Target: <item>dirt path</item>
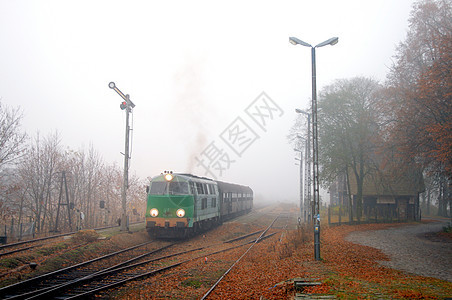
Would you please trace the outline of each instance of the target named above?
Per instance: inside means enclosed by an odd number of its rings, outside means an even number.
[[[447,221],[440,221],[431,223],[411,225],[374,231],[368,231],[354,232],[347,236],[347,240],[356,243],[376,248],[381,250],[392,259],[389,261],[381,261],[380,264],[396,269],[401,270],[423,276],[432,277],[452,282],[452,242],[439,239],[430,239],[425,236],[429,233],[441,231],[443,227],[447,225]]]

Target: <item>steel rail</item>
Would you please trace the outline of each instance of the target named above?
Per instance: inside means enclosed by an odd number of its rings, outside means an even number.
[[[246,238],[257,234],[262,232],[262,230],[261,230],[248,234],[235,238],[228,240],[224,241],[224,243],[231,243],[236,241],[241,240]]]
[[[174,245],[175,244],[171,244],[152,251],[135,257],[126,261],[110,267],[97,271],[79,278],[73,279],[51,287],[36,291],[26,299],[39,299],[43,298],[47,299],[50,297],[63,290],[79,284],[87,284],[84,282],[94,281],[96,278],[103,277],[125,270],[151,262],[171,257],[177,255],[177,254],[168,255],[163,257],[154,259],[148,260],[130,265],[129,264],[151,254],[161,251]],[[198,250],[203,248],[199,248],[186,251],[184,253],[190,252]]]
[[[271,223],[261,234],[247,250],[234,262],[231,266],[215,283],[203,296],[201,299],[202,300],[206,299],[211,293],[218,285],[227,275],[234,267],[237,263],[239,263],[242,258],[259,242],[272,226],[279,217],[282,214],[279,214]]]
[[[1,253],[0,252],[0,257],[3,256],[10,255],[8,254],[13,254],[19,252],[25,251],[33,248],[42,246],[42,244],[38,244],[40,245],[34,245],[23,248],[13,250]]]
[[[71,232],[58,234],[50,236],[33,239],[21,241],[13,243],[9,243],[4,245],[0,245],[0,250],[29,243],[37,242],[38,241],[42,241],[55,238],[71,235],[75,234],[80,231],[73,231]],[[108,226],[96,228],[88,228],[85,230],[92,230],[99,231],[112,228],[119,227],[118,225],[111,225],[113,226]],[[143,222],[136,222],[135,223],[131,223],[128,225],[138,224]]]
[[[153,242],[154,241],[149,241],[138,245],[107,254],[87,261],[60,269],[31,278],[21,281],[17,283],[0,288],[0,296],[5,295],[9,293],[29,287],[31,285],[36,285],[36,282],[47,280],[53,276],[60,275],[58,274],[64,273],[89,264],[100,261],[100,260],[109,258],[128,251],[144,246]]]
[[[50,239],[56,238],[73,234],[77,233],[76,232],[72,232],[70,233],[60,234],[51,236],[34,239],[22,241],[19,242],[2,245],[0,245],[0,250],[10,248],[12,247],[34,242],[47,240]]]
[[[151,263],[157,261],[192,252],[201,250],[215,246],[215,245],[193,249],[187,251],[183,251],[144,261],[129,265],[117,267],[117,266],[106,269],[66,283],[64,283],[57,287],[55,287],[51,290],[47,290],[41,293],[26,299],[46,299],[50,298],[63,290],[76,286],[83,285],[83,289],[89,289],[85,291],[77,291],[78,293],[74,295],[68,295],[67,297],[59,295],[58,298],[71,299],[80,299],[123,284],[132,281],[139,280],[145,277],[150,277],[162,272],[176,267],[188,262],[235,249],[257,241],[253,240],[245,243],[224,249],[201,255],[178,262],[162,268],[156,269],[136,275],[131,276],[129,273],[125,275],[120,273],[121,272]],[[92,282],[100,278],[100,280],[105,280],[107,276],[113,276],[119,277],[119,280],[114,281],[115,279],[109,278],[110,283],[102,283],[100,287],[98,282],[95,287],[90,289],[88,285]],[[274,235],[274,233],[267,236],[263,236],[260,240],[267,238]],[[123,276],[129,277],[123,280]]]
[[[256,241],[254,240],[245,243],[220,250],[206,254],[200,255],[193,258],[187,259],[162,268],[143,273],[135,276],[120,280],[116,282],[105,285],[76,295],[70,296],[64,299],[77,299],[86,297],[111,288],[116,287],[125,283],[132,281],[139,280],[146,277],[150,277],[167,270],[177,267],[181,265],[192,261],[224,252],[232,250],[237,248],[242,247],[250,243],[254,243]],[[159,260],[175,256],[186,253],[186,251],[174,254],[159,258],[154,259],[147,262],[137,263],[136,266]],[[273,234],[260,238],[262,240],[275,234]],[[206,249],[206,247],[195,249],[196,250]],[[136,267],[134,266],[128,266],[123,269],[132,267]],[[119,271],[119,269],[113,271],[115,272]],[[108,275],[106,274],[98,274],[101,275]]]

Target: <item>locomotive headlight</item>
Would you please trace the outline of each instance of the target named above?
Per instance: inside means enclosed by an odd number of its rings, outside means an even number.
[[[153,217],[157,217],[159,212],[158,211],[156,208],[152,208],[150,211],[150,215]]]
[[[185,216],[185,210],[183,209],[179,209],[176,211],[176,215],[181,218]]]
[[[171,181],[173,179],[173,175],[169,173],[167,174],[165,174],[164,178],[166,179],[164,180]]]

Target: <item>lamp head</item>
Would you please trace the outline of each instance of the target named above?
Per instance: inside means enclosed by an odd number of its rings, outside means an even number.
[[[303,110],[297,108],[295,109],[296,113],[308,115],[308,116],[311,114]]]
[[[330,45],[332,45],[332,46],[338,43],[338,37],[334,37],[332,41],[331,40]]]
[[[298,45],[297,44],[308,47],[313,47],[310,44],[303,41],[295,37],[289,37],[289,42],[294,45]]]
[[[328,45],[334,45],[338,43],[338,37],[335,37],[331,38],[315,46],[316,48],[318,47],[322,47]]]

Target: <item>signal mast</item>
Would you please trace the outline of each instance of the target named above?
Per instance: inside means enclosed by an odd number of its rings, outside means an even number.
[[[129,135],[130,131],[129,120],[129,114],[136,105],[130,100],[129,94],[125,95],[116,87],[114,82],[110,82],[108,86],[113,89],[125,100],[121,102],[120,106],[121,110],[125,110],[126,114],[126,121],[125,142],[124,165],[124,179],[122,188],[121,192],[122,200],[122,212],[120,226],[121,231],[129,231],[129,225],[126,207],[127,192],[128,186],[128,182],[129,156]]]

